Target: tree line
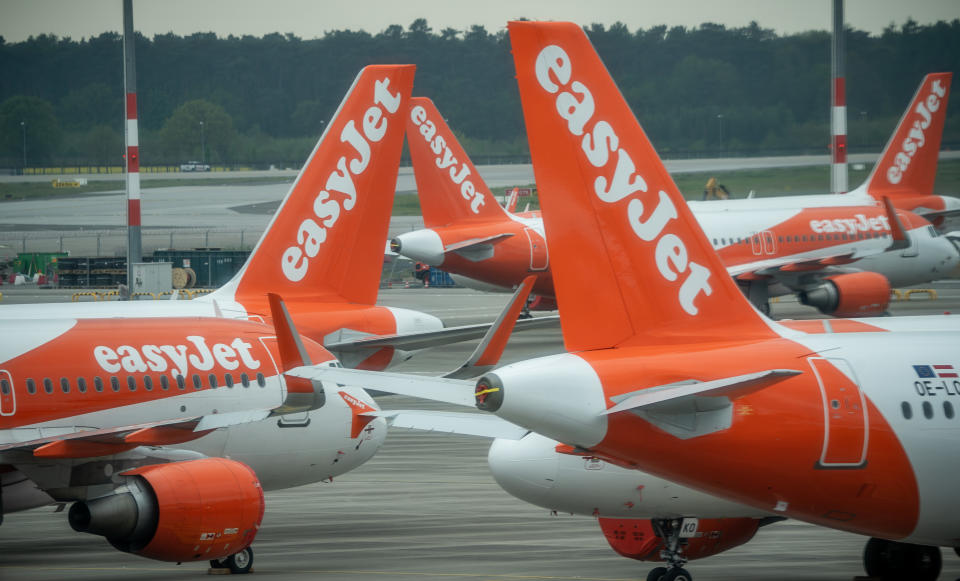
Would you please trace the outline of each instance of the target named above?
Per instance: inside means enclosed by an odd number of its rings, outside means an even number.
[[[338,29],[308,41],[289,34],[219,38],[214,34],[136,36],[141,162],[147,165],[174,164],[202,158],[210,164],[296,166],[301,164],[360,68],[373,63],[413,63],[418,66],[414,94],[431,97],[476,160],[523,159],[527,148],[507,31],[488,32],[483,26],[435,31],[421,18],[405,27],[395,24],[376,34]],[[829,140],[830,70],[830,33],[821,30],[781,36],[754,23],[738,29],[708,22],[694,28],[657,26],[633,31],[621,23],[584,27],[658,151],[665,156],[794,153],[826,153]],[[119,165],[123,151],[122,36],[111,32],[80,41],[43,34],[18,43],[0,42],[0,167],[76,164]],[[909,20],[875,35],[847,28],[848,143],[851,151],[878,151],[882,146],[925,73],[960,70],[960,19],[925,26]],[[960,146],[960,112],[952,98],[943,146]]]

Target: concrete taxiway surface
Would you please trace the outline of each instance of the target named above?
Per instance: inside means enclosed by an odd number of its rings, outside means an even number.
[[[360,469],[329,482],[268,493],[266,518],[255,543],[255,579],[310,579],[360,581],[415,579],[434,581],[495,580],[622,581],[644,579],[652,564],[619,557],[608,547],[592,517],[551,515],[545,510],[525,504],[502,491],[491,478],[485,460],[488,442],[477,438],[393,431],[378,455]],[[172,564],[150,561],[115,551],[102,538],[71,531],[64,513],[45,508],[8,515],[0,528],[0,579],[41,581],[69,579],[137,580],[202,579],[206,572],[205,563]],[[862,573],[860,557],[866,538],[791,521],[763,527],[750,543],[715,557],[690,563],[688,569],[698,581],[770,580],[849,580]],[[381,291],[379,303],[428,311],[454,325],[491,319],[505,303],[508,296],[473,292],[465,289],[391,289]],[[505,362],[558,352],[562,347],[558,329],[543,329],[514,336],[505,357]],[[452,345],[444,349],[424,352],[397,368],[400,372],[435,373],[452,369],[468,357],[472,345]],[[892,312],[900,314],[926,314],[960,310],[960,284],[937,283],[938,299],[893,303]],[[2,287],[5,304],[69,299],[69,292]],[[816,312],[791,300],[773,304],[775,317],[806,318],[816,316]],[[435,409],[437,405],[394,396],[380,399],[382,408]],[[943,550],[944,580],[960,577],[960,559],[950,550]]]

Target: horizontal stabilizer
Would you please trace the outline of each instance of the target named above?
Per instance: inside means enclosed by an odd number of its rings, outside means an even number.
[[[369,412],[365,415],[386,418],[392,428],[412,429],[421,431],[468,435],[481,437],[519,440],[530,431],[491,414],[414,410],[388,410],[384,411]]]
[[[475,238],[462,241],[448,245],[444,247],[444,252],[455,252],[467,250],[471,248],[486,244],[495,244],[513,236],[513,233],[502,233],[480,238]]]
[[[801,373],[799,370],[776,369],[703,382],[684,382],[647,388],[634,393],[610,398],[616,405],[604,411],[600,415],[610,415],[615,413],[643,408],[657,404],[676,401],[695,396],[717,397],[726,396],[732,399],[763,388]]]
[[[285,375],[354,386],[396,394],[449,403],[470,407],[474,407],[474,382],[459,380],[393,373],[369,371],[321,366],[305,366],[288,371]]]

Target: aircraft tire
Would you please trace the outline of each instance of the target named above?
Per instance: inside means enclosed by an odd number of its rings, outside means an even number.
[[[254,559],[253,549],[249,546],[239,552],[229,556],[224,561],[226,565],[230,570],[231,574],[246,574],[251,571]]]
[[[917,581],[936,581],[941,570],[942,562],[939,547],[916,545],[891,541],[875,538],[871,538],[865,547],[863,561],[868,576],[884,580],[907,579],[913,579]]]
[[[692,581],[692,577],[688,571],[683,568],[677,567],[671,569],[662,577],[662,581]]]
[[[667,567],[657,567],[651,570],[646,577],[646,581],[663,581],[664,576],[667,572]]]

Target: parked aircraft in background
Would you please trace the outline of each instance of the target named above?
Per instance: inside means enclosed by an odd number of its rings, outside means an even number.
[[[868,316],[886,312],[891,286],[908,286],[957,275],[960,258],[960,235],[940,236],[927,220],[904,208],[920,211],[940,223],[960,206],[960,200],[931,194],[951,77],[949,73],[928,74],[868,181],[855,191],[844,195],[787,196],[690,203],[698,220],[745,294],[764,312],[769,312],[769,297],[795,293],[801,301],[833,316]],[[527,274],[537,273],[538,308],[554,308],[548,251],[539,214],[515,215],[499,206],[430,99],[415,97],[411,101],[407,132],[426,228],[394,237],[390,249],[460,276],[458,282],[484,290],[513,287]],[[881,203],[884,196],[891,198],[910,242],[890,248],[890,236],[896,221]],[[914,137],[902,137],[913,127]]]
[[[383,69],[369,68],[358,77],[244,266],[231,281],[214,293],[191,301],[147,301],[14,305],[0,306],[0,320],[47,318],[81,319],[104,317],[226,317],[270,322],[265,293],[274,291],[284,297],[303,334],[326,346],[346,366],[379,370],[408,357],[407,351],[481,337],[488,324],[446,329],[438,318],[420,311],[376,305],[404,131],[412,73],[382,75]]]
[[[579,26],[565,23],[514,22],[509,27],[522,102],[541,199],[567,353],[509,364],[484,375],[471,391],[477,408],[564,444],[559,451],[638,469],[769,513],[870,536],[863,558],[869,575],[884,578],[936,579],[940,566],[940,546],[957,546],[960,529],[952,516],[959,507],[947,483],[960,458],[951,443],[958,437],[956,369],[960,319],[949,316],[853,321],[807,321],[780,325],[755,312],[733,281]],[[462,404],[470,399],[470,383],[312,366],[289,371],[287,375],[353,384]],[[690,579],[679,543],[685,522],[680,519],[654,520],[670,568],[653,570],[650,579]],[[456,430],[471,431],[468,421],[459,421]],[[601,154],[591,146],[603,135]],[[404,419],[402,411],[377,414]]]

